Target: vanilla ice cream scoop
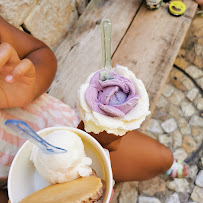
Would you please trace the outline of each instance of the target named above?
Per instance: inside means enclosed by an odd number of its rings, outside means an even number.
[[[66,130],[55,130],[47,135],[44,139],[51,144],[58,146],[67,150],[67,153],[55,154],[50,154],[44,153],[41,149],[36,146],[33,147],[30,159],[32,160],[37,170],[42,177],[48,181],[53,184],[57,183],[61,183],[73,180],[79,177],[83,177],[88,176],[93,172],[90,166],[92,164],[92,160],[86,156],[83,143],[80,137],[74,132]]]

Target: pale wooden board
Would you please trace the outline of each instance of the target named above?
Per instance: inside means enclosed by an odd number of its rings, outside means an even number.
[[[136,76],[144,82],[150,98],[150,109],[153,113],[155,107],[173,64],[181,46],[188,29],[197,9],[197,5],[194,1],[188,0],[184,0],[187,6],[187,10],[183,16],[179,17],[171,16],[168,12],[168,4],[162,4],[162,7],[155,11],[150,11],[143,5],[136,16],[133,22],[114,55],[112,61],[112,65],[118,64],[126,66],[135,73]],[[142,126],[141,130],[144,131],[150,118],[150,115]]]
[[[107,1],[101,0],[92,0],[87,8],[73,29],[66,37],[55,52],[58,60],[58,69],[56,77],[50,89],[49,95],[50,94],[70,105],[72,107],[74,107],[77,101],[77,91],[80,85],[84,83],[89,74],[101,68],[102,61],[101,52],[101,45],[100,30],[99,21],[103,18],[107,18],[111,20],[112,24],[112,54],[116,49],[129,26],[133,19],[142,1],[140,0],[128,0],[127,2],[122,0],[111,0]]]

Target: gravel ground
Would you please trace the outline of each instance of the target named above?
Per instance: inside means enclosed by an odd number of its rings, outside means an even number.
[[[190,29],[175,62],[175,67],[173,67],[168,78],[167,83],[162,94],[148,126],[146,134],[170,148],[174,155],[174,157],[184,160],[187,158],[200,147],[203,139],[203,98],[202,94],[203,84],[203,16],[197,14],[193,21]],[[141,181],[127,182],[115,185],[115,193],[113,203],[186,203],[203,203],[203,163],[202,148],[196,157],[189,161],[190,171],[191,171],[190,176],[184,179],[173,179],[163,176],[159,176],[147,181]]]

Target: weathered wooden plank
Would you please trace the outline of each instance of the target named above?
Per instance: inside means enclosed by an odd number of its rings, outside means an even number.
[[[101,68],[102,61],[101,58],[101,47],[100,28],[99,23],[102,18],[107,18],[111,20],[112,24],[112,54],[116,49],[129,26],[133,19],[142,1],[143,0],[128,0],[127,2],[122,0],[111,0],[107,1],[103,0],[92,0],[87,8],[73,29],[61,44],[55,52],[58,60],[58,69],[56,77],[50,89],[49,95],[50,94],[60,99],[71,106],[74,107],[77,101],[77,91],[79,87],[86,79],[89,74],[96,70]]]
[[[113,57],[112,63],[126,66],[135,73],[137,77],[143,81],[149,94],[150,100],[150,110],[153,112],[169,73],[180,48],[191,22],[194,15],[196,11],[197,5],[194,1],[188,0],[184,0],[187,6],[187,10],[185,14],[181,17],[177,17],[171,16],[168,12],[167,4],[163,4],[162,7],[155,11],[149,11],[143,4],[129,29],[115,53]],[[148,122],[149,118],[148,118],[142,127],[142,131],[144,131]]]

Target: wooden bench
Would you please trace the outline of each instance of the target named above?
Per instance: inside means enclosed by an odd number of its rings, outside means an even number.
[[[76,24],[59,46],[55,52],[58,59],[58,71],[55,79],[50,89],[50,94],[60,99],[74,108],[77,101],[77,91],[79,87],[86,79],[89,74],[101,68],[102,61],[101,56],[100,22],[102,18],[107,18],[111,20],[112,24],[112,65],[118,64],[126,66],[136,74],[136,76],[144,82],[150,98],[150,110],[153,112],[167,78],[186,34],[197,9],[197,5],[194,1],[186,0],[183,2],[187,5],[187,9],[184,15],[180,17],[171,16],[168,12],[168,4],[163,4],[158,10],[152,11],[148,10],[142,0],[110,0],[106,1],[102,0],[92,0]],[[149,118],[148,118],[141,128],[142,132],[146,128]]]

